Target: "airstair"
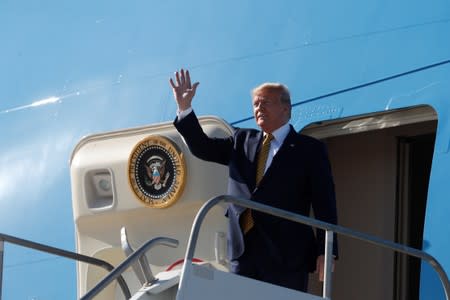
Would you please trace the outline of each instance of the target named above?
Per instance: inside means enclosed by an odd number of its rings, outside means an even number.
[[[438,275],[445,292],[446,300],[450,300],[450,284],[447,274],[437,260],[425,252],[336,225],[330,224],[300,215],[261,204],[248,200],[224,195],[212,198],[203,205],[197,214],[192,227],[182,269],[178,270],[167,270],[153,275],[144,254],[155,246],[160,245],[172,247],[178,247],[178,240],[166,237],[158,237],[150,240],[135,250],[129,244],[126,230],[122,228],[121,235],[122,248],[127,256],[121,263],[114,267],[108,262],[95,258],[29,241],[0,233],[0,300],[1,300],[3,265],[4,243],[6,242],[72,259],[104,268],[110,272],[96,285],[79,299],[84,300],[92,299],[115,280],[123,293],[123,299],[180,300],[195,300],[211,299],[222,300],[259,299],[263,300],[276,299],[316,300],[321,299],[331,299],[331,253],[333,241],[333,233],[364,241],[374,245],[419,258],[431,265]],[[288,289],[236,275],[217,268],[207,263],[195,263],[194,254],[199,235],[201,225],[208,212],[219,203],[233,203],[279,217],[325,230],[326,234],[325,273],[322,297]],[[122,273],[131,267],[143,286],[132,296]]]

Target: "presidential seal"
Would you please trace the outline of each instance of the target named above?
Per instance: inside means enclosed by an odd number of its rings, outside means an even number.
[[[183,155],[174,142],[163,136],[155,135],[146,138],[139,142],[133,149],[129,158],[128,171],[128,177],[131,188],[138,199],[147,206],[155,208],[165,208],[175,203],[182,193],[185,181],[185,164]]]

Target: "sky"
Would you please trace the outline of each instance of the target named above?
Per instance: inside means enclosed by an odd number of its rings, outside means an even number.
[[[231,123],[251,116],[250,89],[263,81],[278,81],[289,85],[294,103],[423,65],[432,51],[437,61],[447,59],[449,47],[432,47],[444,38],[438,29],[449,26],[449,6],[443,1],[435,1],[433,7],[419,1],[412,5],[410,1],[242,1],[238,0],[218,1],[197,0],[191,1],[137,1],[49,1],[2,0],[0,6],[0,132],[0,232],[70,250],[75,251],[69,170],[69,160],[74,147],[82,137],[91,134],[173,120],[176,108],[167,80],[178,68],[189,68],[194,81],[200,82],[194,105],[197,114],[218,115]],[[7,244],[5,248],[3,287],[3,299],[76,299],[75,263]],[[413,41],[418,33],[422,42]],[[241,125],[254,126],[251,120]]]

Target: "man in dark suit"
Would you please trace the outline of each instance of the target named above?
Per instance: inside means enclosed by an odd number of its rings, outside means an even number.
[[[271,206],[308,216],[312,207],[316,218],[328,222],[336,224],[337,220],[334,188],[329,161],[325,147],[320,141],[297,133],[289,123],[291,115],[291,103],[288,89],[282,84],[265,83],[252,91],[252,101],[255,120],[261,131],[253,129],[235,129],[233,136],[221,139],[208,137],[203,131],[191,106],[199,82],[191,84],[190,76],[188,71],[181,70],[175,73],[175,83],[171,77],[170,81],[178,107],[177,116],[174,125],[185,140],[192,153],[201,159],[227,165],[229,169],[228,194],[249,199]],[[323,278],[324,250],[324,231],[318,230],[317,237],[309,226],[282,219],[231,204],[226,211],[229,222],[228,252],[231,271],[237,274],[302,291],[307,291],[308,273],[317,269]],[[337,256],[337,247],[335,242],[333,252]]]

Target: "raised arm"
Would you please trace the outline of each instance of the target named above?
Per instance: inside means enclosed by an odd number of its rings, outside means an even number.
[[[171,77],[169,81],[173,91],[174,97],[177,103],[179,111],[183,111],[191,107],[192,100],[195,95],[196,90],[199,83],[198,81],[191,85],[191,81],[189,71],[181,69],[180,71],[175,72],[175,83]]]

